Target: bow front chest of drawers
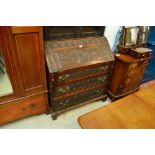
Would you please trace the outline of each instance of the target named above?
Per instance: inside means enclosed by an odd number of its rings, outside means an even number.
[[[108,87],[109,81],[113,66],[114,57],[107,40],[105,37],[88,37],[90,38],[76,39],[71,39],[60,41],[46,41],[45,44],[46,60],[48,68],[48,76],[49,96],[52,118],[54,118],[59,114],[65,111],[81,105],[90,102],[100,99],[106,100],[107,97],[106,92],[106,88]]]
[[[128,95],[136,91],[140,88],[140,83],[142,79],[146,69],[150,61],[151,57],[151,56],[146,57],[142,59],[138,59],[126,54],[121,54],[121,53],[115,55],[115,62],[112,76],[109,88],[108,89],[108,93],[111,98],[113,101],[120,98]]]

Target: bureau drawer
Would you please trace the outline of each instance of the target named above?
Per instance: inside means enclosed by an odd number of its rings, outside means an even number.
[[[55,91],[54,89],[55,94],[53,95],[57,96],[62,95],[69,93],[70,93],[79,89],[84,89],[91,86],[99,84],[107,85],[108,81],[107,78],[108,80],[108,74],[104,74],[106,75],[103,75],[91,78],[88,78],[81,81],[77,81],[73,83],[63,86],[55,87]]]
[[[73,71],[71,71],[67,73],[62,74],[58,74],[54,75],[57,77],[55,79],[57,84],[59,84],[63,83],[77,80],[81,78],[82,77],[84,77],[100,73],[104,73],[108,71],[110,67],[109,68],[109,64],[104,64],[106,65],[101,65],[96,67],[86,68]]]
[[[100,87],[101,88],[92,89],[94,90],[89,90],[86,92],[80,93],[73,96],[67,97],[62,99],[56,100],[54,100],[52,106],[53,104],[53,109],[56,110],[60,110],[70,106],[72,106],[76,104],[80,104],[80,103],[88,101],[92,99],[96,99],[95,98],[103,96],[105,94],[105,90],[104,89]]]

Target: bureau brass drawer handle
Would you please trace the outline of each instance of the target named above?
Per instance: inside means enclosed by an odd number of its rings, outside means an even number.
[[[65,89],[60,88],[58,91],[60,92],[64,92],[62,93],[66,92]]]
[[[66,103],[62,102],[58,103],[61,105],[64,105],[65,107]]]
[[[106,76],[104,77],[99,77],[98,80],[99,81],[103,82],[104,81],[108,78]]]
[[[68,85],[67,87],[60,88],[59,87],[58,92],[60,92],[64,93],[70,91],[70,87]]]
[[[70,101],[68,100],[65,101],[67,102],[60,102],[59,105],[64,105],[62,106],[68,105],[66,104]]]
[[[100,67],[101,70],[104,70],[106,68],[104,67]]]
[[[65,88],[67,89],[65,90],[68,90],[69,92],[70,88],[69,86]]]
[[[96,93],[101,93],[103,91],[99,90],[96,90]]]
[[[68,78],[69,78],[69,74],[64,75],[63,77],[61,76],[59,76],[59,80],[64,80]]]
[[[99,68],[102,70],[107,70],[108,68],[108,66],[103,66]]]
[[[65,77],[68,78],[69,76],[69,74],[66,74]]]
[[[101,82],[105,81],[105,78],[98,78],[98,81],[102,81]]]

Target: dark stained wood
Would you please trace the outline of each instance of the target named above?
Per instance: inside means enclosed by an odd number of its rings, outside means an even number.
[[[65,81],[60,81],[59,78],[61,76],[63,76],[67,74],[67,75],[70,74],[75,73],[73,72],[77,71],[81,71],[81,69],[84,70],[84,68],[79,69],[77,70],[77,69],[76,67],[75,71],[71,72],[65,72],[65,74],[54,73],[55,81],[55,83],[58,85],[62,85],[60,86],[64,85],[68,85],[68,84],[76,82],[80,80],[83,80],[96,77],[103,75],[108,75],[109,71],[108,73],[108,69],[107,71],[102,71],[95,73],[87,74],[83,76],[81,76],[74,78],[70,78],[63,80]],[[93,69],[95,67],[91,65],[87,68],[89,68]],[[100,67],[104,66],[106,64],[102,64]],[[110,68],[113,66],[111,65],[109,68]]]
[[[127,129],[125,128],[132,129],[155,129],[155,102],[155,94],[154,96],[155,88],[155,84],[153,87],[153,85],[137,92],[114,102],[104,107],[103,107],[79,117],[78,120],[79,123],[82,128],[97,129]]]
[[[47,85],[45,67],[45,63],[43,43],[43,36],[42,27],[22,27],[4,27],[0,28],[0,32],[3,28],[4,34],[0,33],[4,39],[1,43],[4,49],[6,62],[7,64],[9,74],[13,88],[14,94],[4,97],[0,97],[0,124],[2,124],[32,115],[46,112],[47,114],[49,110],[47,91]],[[34,102],[34,107],[33,105]]]
[[[106,38],[97,38],[89,37],[91,38],[74,39],[70,40],[70,39],[62,41],[51,41],[45,42],[46,59],[48,67],[48,73],[49,95],[51,108],[52,116],[53,117],[59,114],[68,110],[79,106],[86,103],[90,103],[92,101],[99,99],[107,99],[106,90],[110,77],[113,66],[114,57]]]
[[[71,110],[78,107],[82,106],[89,103],[89,104],[92,103],[97,100],[102,100],[103,101],[107,100],[107,95],[102,95],[104,96],[97,97],[89,100],[85,102],[80,103],[76,105],[67,107],[67,108],[62,109],[58,111],[56,111],[56,112],[51,109],[50,110],[52,118],[54,121],[56,119],[58,115],[69,110]]]
[[[68,93],[65,95],[56,96],[52,99],[55,100],[64,99],[64,98],[73,96],[87,92],[87,91],[96,89],[97,91],[98,88],[102,88],[103,90],[107,87],[104,87],[104,83],[100,84],[95,84],[91,86],[89,86],[85,88],[81,87],[80,89],[76,89],[75,91],[72,91]]]

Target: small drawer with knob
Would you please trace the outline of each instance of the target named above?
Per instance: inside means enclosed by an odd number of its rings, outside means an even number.
[[[144,58],[148,58],[152,56],[151,55],[152,50],[148,48],[147,48],[139,47],[141,48],[131,49],[129,55],[136,58],[140,59]]]

